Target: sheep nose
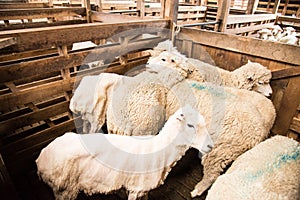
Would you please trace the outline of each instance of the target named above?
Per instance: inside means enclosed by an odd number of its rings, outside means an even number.
[[[211,150],[213,147],[214,146],[208,145],[206,146]]]

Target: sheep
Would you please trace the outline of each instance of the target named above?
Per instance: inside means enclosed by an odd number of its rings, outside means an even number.
[[[236,159],[226,173],[217,178],[216,182],[212,186],[208,193],[206,200],[234,200],[277,199],[295,200],[300,198],[300,144],[296,141],[283,136],[278,135],[264,141],[259,144]]]
[[[258,35],[259,33],[258,38],[260,39],[274,41],[276,41],[276,39],[273,35],[271,30],[269,29],[262,29],[258,31]]]
[[[110,97],[111,101],[109,101],[106,114],[107,122],[107,128],[109,133],[125,135],[156,135],[161,128],[163,123],[166,121],[164,113],[165,96],[171,87],[179,82],[183,81],[187,77],[187,73],[181,69],[175,70],[166,68],[157,74],[155,73],[144,72],[138,75],[133,78],[125,77],[118,82],[115,86]],[[144,115],[143,121],[140,120],[138,115],[134,113],[140,113]]]
[[[196,185],[194,194],[200,195],[209,187],[231,162],[235,160],[240,155],[262,141],[267,137],[275,119],[275,110],[271,101],[262,95],[255,92],[242,89],[216,86],[208,83],[202,83],[186,80],[175,85],[167,95],[166,116],[166,120],[182,103],[187,103],[201,110],[206,121],[208,130],[215,144],[213,150],[202,157],[202,163],[204,171],[203,179]]]
[[[129,192],[128,199],[136,199],[145,196],[147,192],[163,184],[171,169],[190,147],[194,147],[200,151],[205,152],[210,151],[213,144],[206,129],[205,122],[202,115],[194,109],[187,105],[180,109],[171,116],[157,136],[143,136],[137,137],[112,134],[83,134],[67,133],[57,138],[42,150],[36,161],[39,176],[52,188],[56,199],[75,199],[81,190],[90,195],[97,193],[109,193],[124,188]]]
[[[208,64],[196,59],[191,58],[187,58],[178,52],[177,54],[171,53],[178,50],[174,49],[170,51],[172,52],[164,51],[156,56],[149,58],[146,68],[147,68],[147,71],[154,72],[158,72],[162,69],[167,68],[182,68],[182,70],[186,71],[188,75],[187,78],[193,80],[201,82],[211,82],[217,85],[222,85],[230,87],[234,87],[242,89],[253,90],[263,94],[268,97],[272,94],[272,89],[269,83],[271,78],[271,71],[262,65],[258,63],[252,62],[248,59],[248,63],[235,70],[231,72],[212,65]]]
[[[83,77],[78,87],[75,89],[73,97],[71,98],[69,107],[72,112],[76,114],[81,114],[81,118],[83,119],[83,133],[94,132],[98,132],[102,126],[105,122],[105,118],[107,107],[108,100],[111,95],[110,94],[114,86],[119,80],[123,78],[123,76],[111,73],[102,73],[96,76],[87,76]]]
[[[283,32],[282,28],[278,25],[276,25],[273,27],[272,34],[277,41],[279,41],[279,40],[282,36]]]

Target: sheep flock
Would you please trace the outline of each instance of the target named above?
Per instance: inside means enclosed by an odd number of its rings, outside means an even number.
[[[204,176],[191,193],[192,197],[198,196],[209,189],[208,199],[222,199],[222,193],[228,193],[220,187],[227,179],[227,175],[230,171],[241,170],[239,166],[249,166],[254,161],[252,157],[247,158],[247,153],[253,151],[257,161],[261,160],[259,167],[264,168],[263,164],[270,165],[274,161],[264,159],[264,155],[259,154],[261,150],[254,150],[267,141],[276,145],[276,138],[267,139],[274,122],[276,115],[273,103],[267,98],[273,93],[270,85],[271,71],[259,63],[249,61],[234,71],[228,71],[193,58],[188,58],[177,50],[170,40],[159,43],[152,51],[145,71],[133,77],[124,76],[110,73],[102,73],[98,75],[84,77],[76,89],[70,103],[70,110],[75,114],[80,114],[83,122],[83,134],[68,133],[56,139],[44,148],[36,161],[39,175],[47,184],[51,186],[57,199],[75,199],[79,192],[83,191],[88,194],[103,193],[107,194],[123,188],[129,192],[128,199],[139,199],[163,183],[171,169],[190,147],[197,148],[202,155],[201,160]],[[293,188],[293,195],[300,197],[300,188],[295,188],[295,182],[299,181],[299,177],[287,172],[288,180],[283,187]],[[264,183],[269,188],[279,188],[277,177],[269,176]],[[259,199],[260,192],[248,192],[249,199]],[[272,199],[287,199],[289,194],[283,192],[281,196],[272,196]],[[99,133],[105,123],[109,134]],[[235,189],[237,182],[228,185],[229,189]],[[216,190],[220,197],[215,196],[210,197]],[[232,197],[227,198],[233,200],[236,193],[232,192]],[[144,157],[140,155],[152,155],[154,151],[156,155]],[[298,155],[295,163],[300,163]],[[138,163],[134,167],[131,163]],[[93,170],[86,170],[92,166]],[[225,171],[233,163],[232,167]]]
[[[295,45],[300,45],[300,33],[296,31],[293,27],[288,27],[282,28],[278,25],[273,26],[275,27],[262,29],[258,31],[258,36],[256,36],[260,39],[269,40],[269,41],[278,42]]]

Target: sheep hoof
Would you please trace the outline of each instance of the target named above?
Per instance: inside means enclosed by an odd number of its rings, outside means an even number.
[[[199,190],[195,189],[191,192],[191,197],[193,198],[197,196],[198,196],[198,191]]]
[[[209,180],[205,180],[205,179],[203,180],[196,185],[194,190],[191,192],[191,196],[193,197],[197,196],[201,196],[212,184],[213,183]]]

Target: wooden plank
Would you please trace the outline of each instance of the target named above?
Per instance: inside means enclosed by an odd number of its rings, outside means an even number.
[[[18,143],[19,144],[23,147],[24,147],[21,151],[15,152],[12,153],[14,154],[9,154],[7,155],[4,151],[3,158],[5,155],[6,159],[8,168],[16,175],[24,173],[28,168],[33,166],[35,165],[34,161],[37,157],[42,148],[43,148],[56,138],[62,135],[66,132],[74,130],[76,128],[74,122],[74,120],[69,120],[67,121],[62,123],[55,126],[39,132],[26,139],[24,138],[23,140]]]
[[[246,14],[254,14],[257,8],[259,1],[260,0],[248,0],[246,11]]]
[[[246,33],[259,30],[266,28],[270,28],[274,27],[274,23],[265,23],[267,24],[263,24],[247,26],[239,28],[227,29],[226,28],[225,33],[233,34],[237,34]]]
[[[37,100],[41,100],[50,96],[59,95],[57,94],[63,93],[67,91],[71,91],[73,89],[73,85],[75,81],[76,77],[67,80],[57,81],[27,89],[25,90],[21,90],[11,94],[0,95],[0,102],[2,103],[1,110],[4,110],[8,108],[12,108],[18,105],[23,105]]]
[[[0,20],[8,20],[27,19],[44,18],[51,17],[72,16],[76,16],[78,15],[85,16],[86,14],[85,8],[77,7],[74,7],[70,8],[44,8],[24,9],[0,9]]]
[[[285,78],[297,76],[300,76],[300,66],[296,66],[298,67],[283,69],[275,71],[272,72],[272,80],[280,79]]]
[[[33,8],[46,8],[48,7],[47,3],[0,3],[0,9],[16,9]]]
[[[45,21],[46,22],[38,22],[26,23],[10,24],[7,26],[3,25],[1,26],[0,24],[0,31],[11,30],[23,29],[30,28],[46,27],[57,26],[67,25],[76,24],[87,23],[87,21],[83,19],[74,19],[76,20],[58,21],[57,21],[49,23]]]
[[[279,110],[278,110],[274,125],[272,129],[272,133],[282,135],[286,135],[296,111],[297,108],[300,102],[300,76],[297,77],[291,78],[290,78],[289,82],[286,89],[285,89],[284,93]]]
[[[40,59],[26,62],[18,63],[10,65],[0,67],[0,83],[12,81],[24,78],[25,77],[37,76],[45,72],[45,68],[47,68],[47,73],[58,71],[62,69],[69,68],[82,65],[82,64],[101,60],[105,60],[109,64],[116,56],[123,55],[131,51],[136,51],[136,50],[152,48],[157,45],[157,43],[164,39],[160,38],[155,38],[153,39],[145,39],[137,41],[136,42],[127,44],[126,48],[122,48],[122,45],[118,44],[104,45],[94,49],[79,52],[69,53],[67,58],[63,56],[54,56],[47,58]]]
[[[300,22],[300,18],[298,18],[287,16],[278,16],[277,19],[279,22],[290,22],[299,24]]]
[[[228,25],[228,20],[230,8],[230,0],[218,0],[218,7],[217,12],[216,21],[220,21],[220,24],[215,26],[215,31],[217,31],[224,32],[226,29],[227,23]]]
[[[227,20],[227,24],[232,24],[243,23],[252,22],[263,21],[270,20],[274,20],[276,19],[276,15],[274,14],[256,14],[254,15],[229,15]]]
[[[300,53],[300,49],[298,46],[285,44],[281,43],[275,43],[271,41],[256,39],[258,38],[242,37],[240,36],[221,33],[208,31],[204,30],[200,30],[188,28],[181,28],[181,32],[177,35],[178,39],[185,39],[192,40],[201,44],[204,45],[210,46],[215,48],[219,48],[240,53],[277,61],[294,65],[300,65],[300,59],[299,55]]]
[[[44,141],[48,140],[49,138],[53,138],[53,134],[48,131],[52,129],[54,132],[58,127],[62,126],[60,127],[66,126],[65,124],[66,122],[64,122],[58,125],[55,125],[49,128],[38,133],[35,133],[28,136],[22,138],[16,141],[10,143],[1,147],[2,152],[5,152],[5,155],[10,155],[17,154],[17,152],[21,152],[25,150],[26,148],[30,148],[30,147],[43,142]],[[69,122],[71,126],[72,127],[68,130],[71,130],[75,128],[75,125],[73,120],[68,120],[67,122]],[[65,132],[59,132],[61,133],[56,133],[58,134],[62,134]],[[63,124],[65,125],[60,125]]]
[[[12,37],[8,38],[4,38],[0,39],[0,49],[10,46],[16,44],[16,38]]]
[[[69,102],[62,102],[49,107],[45,108],[23,115],[3,121],[0,124],[0,136],[3,135],[8,135],[13,131],[19,128],[21,128],[27,125],[29,125],[45,120],[60,114],[68,111]]]
[[[178,8],[178,4],[179,0],[163,0],[160,2],[164,2],[163,5],[165,6],[162,6],[163,10],[162,12],[163,14],[164,19],[167,19],[172,21],[172,23],[176,23],[177,22]]]
[[[154,19],[156,20],[151,20],[147,20],[128,22],[112,23],[114,24],[106,23],[101,24],[97,23],[93,23],[76,25],[60,26],[51,27],[45,28],[40,28],[28,29],[12,31],[4,31],[0,32],[0,38],[17,37],[18,43],[17,47],[10,49],[11,52],[14,51],[20,52],[23,51],[41,49],[52,48],[53,46],[64,45],[71,45],[76,42],[87,41],[91,41],[105,39],[114,35],[117,35],[123,32],[131,30],[131,34],[135,33],[140,34],[158,31],[161,32],[166,29],[170,27],[169,20]],[[83,33],[81,34],[73,34],[75,33]]]

